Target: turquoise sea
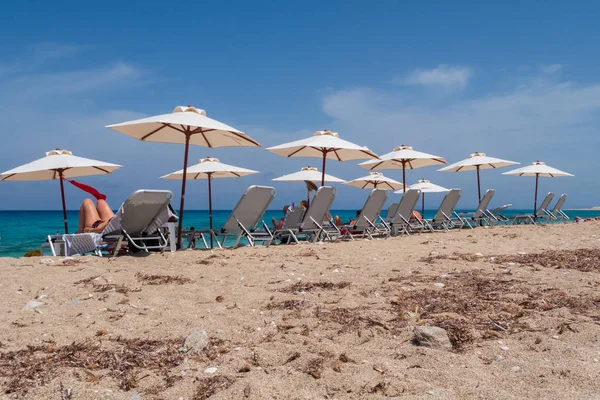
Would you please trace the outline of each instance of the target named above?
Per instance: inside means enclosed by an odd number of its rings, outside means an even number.
[[[62,211],[0,211],[0,257],[22,257],[27,251],[39,249],[47,234],[63,233]],[[208,210],[186,210],[184,217],[184,227],[193,227],[197,229],[207,228],[209,224]],[[600,211],[568,210],[567,214],[572,220],[576,215],[585,218],[600,216]],[[214,226],[219,227],[228,218],[230,210],[213,211]],[[68,211],[69,230],[75,232],[77,228],[78,218],[78,211]],[[332,215],[338,215],[345,221],[350,220],[355,214],[356,210],[333,210]],[[281,210],[268,210],[263,220],[270,223],[272,217],[281,218]],[[514,210],[504,212],[507,216],[531,212],[531,210]],[[432,218],[436,210],[425,210],[425,218]]]

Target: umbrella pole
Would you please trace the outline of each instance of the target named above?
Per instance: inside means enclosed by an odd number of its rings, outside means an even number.
[[[538,219],[537,218],[536,213],[537,208],[537,204],[538,186],[539,174],[536,174],[535,192],[534,199],[534,206],[533,210],[534,220]]]
[[[190,135],[189,131],[185,133],[186,136],[183,174],[180,205],[179,216],[178,232],[177,243],[177,247],[181,249],[182,235],[182,231],[184,208],[184,203],[186,184],[187,170],[188,158]]]
[[[326,154],[327,154],[325,150],[323,150],[323,154],[322,169],[322,179],[321,184],[322,188],[324,186],[325,178],[326,159]]]
[[[406,186],[405,169],[405,161],[402,161],[403,178],[403,193],[407,192],[406,191]]]
[[[64,192],[63,175],[62,171],[59,171],[59,175],[61,194],[62,202],[63,214],[64,224],[65,234],[68,234],[68,226],[66,209],[65,196]]]
[[[421,193],[422,199],[422,210],[421,217],[424,218],[424,194],[423,192]]]
[[[212,232],[213,226],[213,222],[212,205],[212,201],[211,180],[211,173],[208,173],[208,187],[209,207],[209,223],[210,229]],[[211,250],[213,247],[213,236],[211,232],[211,239],[210,238],[211,246]]]
[[[480,185],[480,166],[476,166],[477,175],[478,191],[478,204],[481,200]]]

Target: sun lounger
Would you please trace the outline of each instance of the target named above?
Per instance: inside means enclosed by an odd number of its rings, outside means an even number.
[[[508,222],[511,220],[503,214],[501,213],[506,209],[512,207],[512,204],[506,204],[499,207],[493,209],[486,212],[490,218],[491,218],[495,219],[496,223],[503,223]]]
[[[297,231],[299,225],[302,221],[305,211],[304,207],[300,206],[290,207],[287,212],[284,219],[283,226],[281,229],[277,229],[273,231],[273,240],[282,243],[289,243],[291,239],[294,243],[298,243],[298,240],[294,233],[294,229]]]
[[[57,255],[57,249],[63,249],[62,255],[93,253],[102,256],[102,243],[114,243],[113,256],[118,254],[125,239],[130,252],[155,250],[164,251],[169,243],[174,244],[172,240],[174,236],[174,224],[167,222],[173,215],[169,207],[172,196],[171,191],[157,190],[140,190],[133,193],[121,206],[115,215],[101,233],[83,233],[59,235],[49,235],[48,242],[42,245],[42,253],[45,248],[50,248],[53,255]],[[169,232],[166,236],[163,230],[166,226]],[[170,248],[174,252],[174,245]]]
[[[517,215],[511,218],[512,223],[513,225],[522,224],[536,224],[537,219],[546,215],[547,210],[554,196],[555,193],[549,192],[542,202],[537,210],[538,211],[534,210],[534,214],[523,214]]]
[[[395,214],[389,224],[391,229],[390,233],[394,235],[399,234],[410,234],[411,231],[421,228],[427,227],[419,220],[417,224],[411,223],[411,218],[413,215],[413,211],[418,201],[421,191],[417,189],[409,189],[404,194],[400,202]]]
[[[562,213],[562,208],[566,200],[567,196],[566,194],[562,194],[557,201],[554,207],[551,211],[544,210],[545,214],[537,218],[547,223],[552,222],[559,222],[562,220],[569,220],[568,216],[563,212]]]
[[[227,238],[234,238],[233,248],[238,247],[242,237],[246,238],[250,246],[254,246],[258,242],[263,242],[269,245],[273,239],[273,234],[266,224],[261,219],[275,196],[276,192],[275,188],[262,186],[250,186],[244,193],[226,221],[220,229],[209,231],[204,230],[198,232],[210,233],[216,241],[219,248],[223,248]],[[257,229],[261,222],[265,230]]]
[[[471,228],[484,224],[491,225],[494,220],[488,213],[488,208],[492,198],[495,192],[493,189],[488,189],[482,198],[477,208],[474,212],[470,213],[460,213],[459,215],[461,219],[467,222],[465,225]]]
[[[446,231],[452,228],[462,228],[468,223],[458,215],[455,211],[456,206],[462,194],[462,190],[458,189],[451,189],[444,198],[440,206],[433,219],[429,220],[425,220],[425,223],[429,225],[430,229],[434,230],[442,228]]]
[[[331,240],[335,237],[337,238],[341,233],[335,226],[329,222],[330,218],[330,209],[336,195],[336,191],[334,187],[323,186],[318,189],[309,207],[306,211],[302,220],[296,227],[288,226],[288,232],[292,234],[295,241],[297,241],[299,236],[304,236],[307,240],[314,241],[319,240],[322,236],[326,239]]]
[[[346,237],[353,239],[353,235],[360,235],[364,238],[365,236],[372,239],[374,234],[378,234],[386,236],[390,233],[388,229],[382,229],[376,225],[380,212],[388,197],[388,193],[386,190],[378,189],[373,189],[369,195],[363,207],[355,224],[338,227],[342,233],[342,237]]]

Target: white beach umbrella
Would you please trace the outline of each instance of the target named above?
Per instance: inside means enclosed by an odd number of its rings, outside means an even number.
[[[537,161],[527,166],[503,173],[503,175],[523,176],[536,177],[535,185],[534,206],[533,210],[533,214],[535,215],[537,207],[538,183],[539,177],[558,177],[575,176],[571,174],[546,165],[545,162]]]
[[[421,191],[422,205],[422,216],[424,212],[424,203],[425,193],[431,193],[448,192],[450,189],[431,183],[430,181],[425,179],[420,179],[416,184],[410,185],[408,189],[413,189],[417,190],[417,189]],[[393,192],[395,193],[404,194],[404,189]]]
[[[368,159],[378,159],[377,155],[366,147],[357,145],[340,138],[338,133],[325,130],[315,132],[311,137],[304,139],[287,143],[272,147],[267,148],[267,150],[279,155],[286,157],[303,157],[322,158],[322,171],[321,184],[323,187],[325,180],[325,175],[326,159],[333,159],[339,161],[346,161]]]
[[[65,233],[68,233],[68,226],[67,221],[63,179],[104,174],[109,174],[123,166],[75,156],[68,150],[55,149],[46,153],[45,157],[5,172],[1,174],[1,181],[28,181],[59,180],[60,184],[64,221]]]
[[[323,174],[314,167],[308,166],[306,167],[302,167],[300,171],[282,176],[277,178],[272,179],[272,181],[277,182],[305,182],[307,189],[308,194],[307,195],[310,199],[310,192],[317,189],[313,182],[319,183],[323,181]],[[325,174],[324,179],[325,182],[338,183],[344,183],[345,180],[332,176],[328,174]]]
[[[205,111],[191,106],[177,106],[172,113],[159,115],[107,126],[109,128],[125,134],[141,141],[166,143],[185,144],[184,161],[181,195],[178,236],[178,245],[181,241],[181,231],[183,220],[185,191],[187,176],[186,172],[188,160],[189,144],[214,148],[222,147],[253,146],[260,147],[259,143],[244,133],[234,128],[216,120],[207,117]]]
[[[392,179],[384,176],[381,172],[372,172],[367,176],[363,177],[352,180],[345,183],[345,185],[351,186],[363,189],[374,189],[374,188],[386,190],[396,190],[403,187],[402,183]]]
[[[444,158],[434,155],[417,151],[416,151],[411,147],[405,145],[401,145],[393,149],[392,152],[379,156],[380,160],[371,160],[358,164],[364,168],[370,170],[402,169],[403,173],[403,190],[406,189],[406,177],[405,173],[406,169],[413,169],[436,165],[445,164],[447,163]]]
[[[476,153],[470,154],[468,158],[447,166],[438,170],[442,172],[459,172],[476,170],[477,174],[478,192],[478,203],[481,199],[480,176],[480,170],[487,169],[493,169],[519,164],[518,162],[510,161],[487,156],[485,153],[474,152]]]
[[[209,214],[210,228],[213,229],[212,200],[212,193],[211,180],[217,178],[238,178],[240,177],[258,173],[258,171],[243,168],[222,163],[216,158],[207,157],[199,160],[198,164],[188,167],[184,173],[183,169],[161,177],[161,179],[174,179],[179,180],[183,179],[185,172],[186,176],[186,179],[190,179],[194,180],[199,179],[206,179],[208,180]]]

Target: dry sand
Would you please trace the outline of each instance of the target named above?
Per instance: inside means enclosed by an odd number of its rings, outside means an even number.
[[[0,259],[0,384],[7,398],[56,399],[275,399],[372,398],[443,399],[600,399],[600,235],[598,222],[552,226],[499,227],[378,240],[215,251],[192,251],[144,257],[54,259],[53,264],[40,263],[48,258]],[[446,328],[455,347],[449,350],[417,346],[410,341],[417,325],[434,325]],[[203,329],[208,333],[207,346],[197,354],[178,352],[186,335]],[[42,303],[31,309],[24,308],[30,300]]]

